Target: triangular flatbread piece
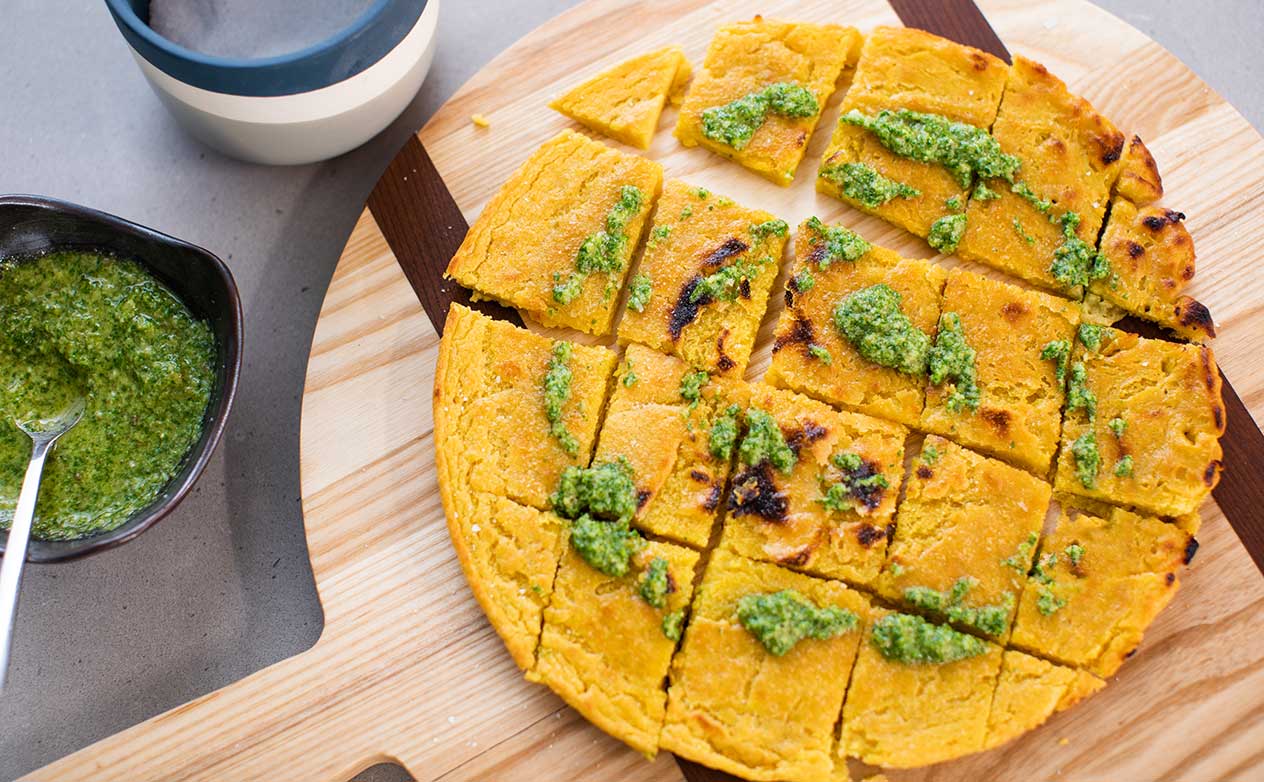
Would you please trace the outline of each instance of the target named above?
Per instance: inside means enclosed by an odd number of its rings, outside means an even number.
[[[691,68],[680,47],[671,46],[629,59],[571,89],[551,102],[549,106],[594,131],[639,149],[648,148],[665,102],[670,99],[676,104],[691,74]]]

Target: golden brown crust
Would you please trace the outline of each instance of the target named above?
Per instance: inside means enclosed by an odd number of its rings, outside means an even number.
[[[480,213],[449,264],[446,274],[479,294],[518,309],[546,326],[568,326],[591,334],[608,334],[632,256],[662,185],[661,165],[644,157],[623,153],[571,130],[564,130],[537,149],[505,182]],[[565,304],[555,300],[554,285],[575,273],[579,250],[590,236],[605,229],[608,215],[620,200],[625,185],[639,189],[642,203],[625,225],[626,241],[617,252],[618,267],[615,271],[589,273],[580,284],[578,296]]]
[[[841,407],[914,427],[918,425],[925,397],[924,380],[865,360],[835,327],[831,316],[839,298],[875,284],[887,284],[901,295],[902,307],[915,327],[933,334],[939,317],[939,302],[947,274],[943,267],[921,260],[906,259],[889,250],[876,246],[854,261],[836,260],[823,269],[819,263],[823,240],[804,223],[798,227],[795,239],[795,261],[789,272],[784,296],[787,304],[776,325],[772,362],[764,381],[777,387],[790,389]],[[812,286],[800,291],[795,280],[806,271],[812,278]],[[830,356],[829,365],[811,351],[814,346]]]
[[[857,110],[864,114],[903,109],[941,115],[982,128],[989,128],[996,116],[1007,74],[1004,62],[986,53],[913,28],[878,27],[866,38],[851,87],[843,101],[841,113]],[[955,196],[964,203],[967,193],[944,167],[903,158],[883,147],[866,129],[840,122],[836,127],[818,172],[817,190],[877,215],[924,238],[935,220],[950,213],[944,202]],[[920,196],[894,199],[873,208],[846,196],[830,170],[847,163],[863,163],[887,178],[918,189]]]
[[[1110,264],[1111,275],[1092,284],[1090,291],[1132,314],[1157,323],[1192,341],[1203,341],[1215,336],[1214,321],[1207,307],[1183,293],[1195,276],[1195,251],[1193,241],[1183,222],[1184,213],[1156,206],[1139,207],[1125,198],[1116,196],[1099,247]]]
[[[752,780],[790,780],[812,782],[828,777],[834,770],[832,755],[834,729],[869,607],[866,598],[838,582],[813,578],[717,550],[708,565],[681,652],[673,661],[667,718],[662,734],[663,749]],[[737,602],[745,595],[783,590],[794,589],[819,606],[832,606],[854,612],[861,621],[857,628],[826,640],[803,639],[781,657],[771,655],[737,620]]]
[[[812,91],[822,110],[835,89],[840,73],[859,47],[860,35],[854,28],[831,25],[784,22],[757,17],[751,21],[725,25],[718,30],[709,47],[706,58],[682,104],[675,134],[684,146],[700,146],[740,164],[781,186],[790,184],[821,114],[797,118],[769,115],[744,148],[740,150],[707,137],[702,133],[702,115],[706,109],[728,104],[775,83],[793,82]]]
[[[693,366],[717,375],[741,377],[749,360],[771,288],[777,276],[787,233],[756,233],[752,228],[776,220],[775,215],[736,204],[732,199],[672,179],[666,184],[638,272],[651,278],[651,296],[643,311],[628,309],[618,327],[619,341],[641,343],[657,350],[679,356]],[[703,279],[739,265],[753,269],[728,299],[695,295]]]
[[[1218,441],[1226,428],[1220,377],[1212,352],[1208,347],[1143,338],[1108,328],[1099,351],[1081,351],[1087,387],[1096,398],[1096,415],[1091,421],[1083,409],[1067,412],[1055,480],[1057,490],[1168,517],[1179,517],[1194,513],[1221,478],[1223,449]],[[1087,487],[1078,473],[1074,442],[1091,434],[1096,443],[1101,465]],[[1119,419],[1126,424],[1117,437],[1109,422]]]
[[[680,47],[670,46],[623,61],[565,92],[550,103],[550,107],[593,130],[639,149],[648,149],[664,105],[672,94],[682,89],[689,77],[690,67]]]
[[[1055,530],[1041,541],[1039,571],[1027,581],[1019,606],[1012,642],[1015,646],[1105,678],[1114,674],[1141,642],[1144,631],[1180,588],[1178,573],[1186,563],[1192,538],[1176,525],[1111,508],[1108,517],[1064,512]],[[1069,552],[1074,545],[1080,547],[1074,558]]]
[[[1023,161],[1017,176],[1040,198],[1054,203],[1047,217],[1000,179],[988,183],[1000,197],[993,200],[971,199],[967,212],[967,229],[957,251],[962,257],[986,264],[1062,294],[1072,293],[1051,272],[1055,252],[1065,241],[1060,219],[1064,212],[1073,212],[1080,217],[1076,235],[1091,246],[1096,242],[1125,145],[1125,137],[1084,99],[1069,92],[1064,83],[1040,64],[1016,55],[992,132],[1004,151]]]
[[[1023,289],[957,268],[950,271],[940,310],[958,314],[966,342],[974,351],[980,397],[978,410],[951,409],[948,404],[956,388],[951,379],[940,385],[929,385],[920,428],[949,438],[1042,476],[1047,474],[1058,445],[1064,392],[1056,376],[1054,363],[1040,356],[1048,343],[1073,340],[1080,313],[1076,304],[1044,293]]]
[[[1163,186],[1156,162],[1152,155],[1139,136],[1134,135],[1129,142],[1123,158],[1119,174],[1115,184],[1115,191],[1118,196],[1143,206],[1148,205],[1160,199],[1163,194]]]

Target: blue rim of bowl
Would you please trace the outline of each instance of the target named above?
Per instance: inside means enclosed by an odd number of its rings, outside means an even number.
[[[147,62],[180,82],[216,93],[253,97],[272,97],[304,93],[330,86],[361,73],[377,62],[402,41],[416,25],[429,0],[378,0],[349,26],[333,36],[311,46],[283,55],[256,59],[220,57],[200,53],[179,45],[157,34],[141,17],[140,8],[148,18],[149,0],[106,0],[106,4],[120,31],[133,50]]]

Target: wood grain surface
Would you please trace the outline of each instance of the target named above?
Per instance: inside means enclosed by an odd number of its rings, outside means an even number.
[[[396,166],[395,196],[377,194],[355,227],[331,284],[313,340],[304,399],[301,468],[307,538],[325,618],[324,634],[311,650],[85,749],[27,777],[40,780],[342,780],[379,761],[398,761],[418,780],[682,779],[680,770],[668,755],[650,763],[590,726],[544,688],[525,683],[470,595],[447,538],[434,478],[430,399],[438,337],[376,222],[407,220],[409,210],[426,210],[429,184],[411,183],[412,163]],[[1198,556],[1174,602],[1151,628],[1141,649],[1101,694],[1002,749],[932,768],[889,775],[898,780],[1246,780],[1264,777],[1264,583],[1218,507],[1207,505]],[[1127,131],[1140,133],[1156,155],[1168,189],[1164,204],[1185,212],[1201,259],[1192,294],[1209,305],[1218,320],[1217,356],[1253,420],[1264,421],[1264,355],[1251,344],[1264,330],[1264,277],[1255,269],[1255,239],[1264,223],[1264,140],[1229,106],[1166,51],[1114,17],[1080,0],[984,0],[982,10],[1008,48],[1043,62]],[[591,0],[536,30],[481,70],[419,134],[463,216],[469,220],[531,149],[569,123],[545,108],[555,91],[626,56],[678,42],[697,64],[716,25],[750,15],[742,2]],[[794,187],[783,190],[699,149],[684,150],[669,135],[675,113],[667,111],[648,155],[662,162],[669,173],[796,222],[809,214],[847,224],[872,240],[919,258],[933,255],[924,243],[814,193],[810,177],[838,110],[833,100]],[[770,0],[759,7],[768,16],[843,22],[866,29],[899,21],[883,0]],[[750,372],[755,378],[767,367],[773,304]],[[1259,463],[1240,456],[1227,467],[1259,479]],[[489,116],[491,128],[478,130],[468,120],[473,112]]]

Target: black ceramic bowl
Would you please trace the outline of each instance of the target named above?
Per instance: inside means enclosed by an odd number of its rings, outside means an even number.
[[[238,290],[230,271],[220,259],[204,249],[109,214],[54,199],[29,196],[0,196],[0,258],[33,255],[58,250],[95,250],[138,261],[179,296],[195,315],[209,323],[216,339],[217,356],[216,381],[204,419],[202,436],[186,455],[176,474],[156,499],[115,530],[71,541],[29,541],[28,562],[53,562],[79,557],[127,542],[175,509],[201,474],[220,439],[236,390],[242,351],[242,317]]]

